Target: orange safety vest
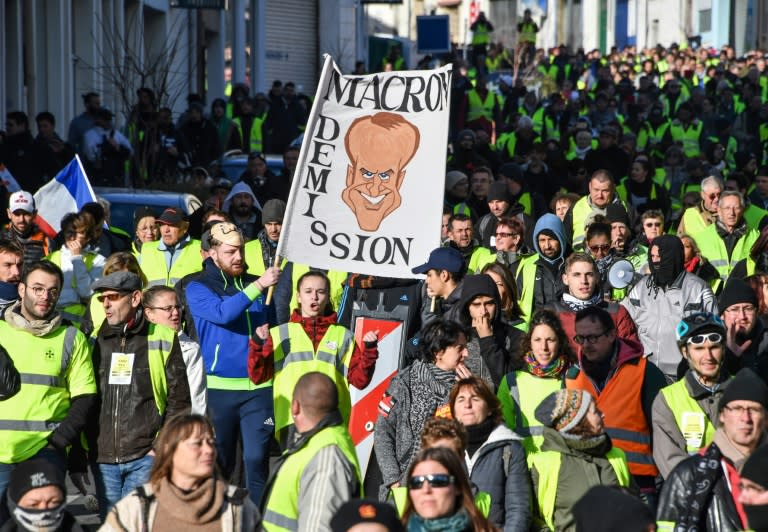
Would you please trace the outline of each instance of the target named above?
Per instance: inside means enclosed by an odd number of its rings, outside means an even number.
[[[644,380],[647,359],[645,357],[623,363],[609,380],[602,392],[598,394],[591,380],[584,371],[579,371],[575,377],[567,376],[565,388],[586,390],[596,398],[596,405],[604,413],[606,430],[612,440],[614,445],[625,452],[630,471],[633,475],[654,476],[659,475],[653,459],[651,444],[651,432],[642,408],[642,388]]]

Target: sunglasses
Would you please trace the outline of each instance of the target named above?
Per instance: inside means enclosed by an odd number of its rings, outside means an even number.
[[[425,482],[428,482],[432,488],[443,488],[453,484],[455,480],[455,476],[444,474],[431,474],[429,475],[411,476],[408,482],[409,489],[414,490],[418,490],[422,488]]]
[[[599,245],[589,246],[589,248],[592,252],[596,253],[600,251],[606,252],[610,250],[610,244],[603,244]]]
[[[518,236],[514,233],[510,233],[498,232],[494,235],[498,238],[508,238],[514,236]]]
[[[129,292],[124,292],[120,293],[100,294],[96,298],[101,304],[106,300],[111,302],[115,302],[129,294]]]
[[[662,224],[659,222],[647,222],[643,225],[646,227],[661,227]]]
[[[696,345],[700,345],[706,343],[704,342],[709,341],[712,343],[717,344],[721,343],[723,338],[721,334],[716,332],[712,332],[710,333],[700,334],[692,337],[687,340],[688,344]]]

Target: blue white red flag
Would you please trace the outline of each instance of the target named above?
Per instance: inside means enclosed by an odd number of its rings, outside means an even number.
[[[6,189],[9,193],[13,193],[21,190],[21,187],[14,177],[6,167],[0,162],[0,182]]]
[[[66,214],[79,211],[80,207],[87,203],[96,201],[96,197],[79,158],[77,154],[69,164],[60,171],[55,178],[40,188],[34,196],[38,213],[35,223],[52,239],[60,230],[60,222]]]

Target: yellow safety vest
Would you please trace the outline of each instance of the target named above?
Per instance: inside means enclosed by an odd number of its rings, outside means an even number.
[[[538,487],[536,495],[540,515],[550,530],[555,531],[554,513],[562,454],[555,451],[541,451],[528,456],[530,467],[535,467],[538,473]],[[618,447],[614,447],[605,455],[615,472],[621,487],[628,487],[630,483],[630,474],[624,452]]]
[[[356,345],[352,333],[347,329],[339,325],[330,325],[315,351],[312,341],[299,323],[290,322],[270,329],[271,340],[274,347],[274,375],[273,388],[275,432],[277,433],[292,424],[291,413],[291,403],[294,387],[301,376],[309,372],[317,371],[327,376],[336,383],[339,397],[339,409],[346,422],[350,419],[351,407],[351,400],[347,378],[349,365]]]
[[[629,192],[628,191],[627,178],[624,178],[621,182],[616,188],[616,192],[619,198],[624,202],[628,201]],[[649,197],[649,202],[657,199],[656,183],[652,182],[651,189]]]
[[[335,270],[328,270],[326,274],[330,282],[330,292],[329,296],[331,305],[334,310],[338,310],[344,290],[344,283],[347,277],[347,273]],[[298,282],[302,275],[310,271],[310,267],[308,265],[293,263],[292,268],[292,274],[293,296],[291,302],[291,309],[298,308],[298,301],[297,297],[298,289]]]
[[[713,440],[716,428],[696,400],[690,396],[685,385],[685,380],[681,380],[673,384],[665,387],[661,391],[675,419],[677,425],[686,442],[686,451],[691,455],[697,453],[700,449],[709,445]]]
[[[684,230],[687,235],[693,237],[698,233],[706,229],[711,224],[707,224],[701,214],[701,213],[697,207],[690,207],[685,210],[682,218]]]
[[[536,43],[536,29],[535,23],[531,22],[521,22],[521,28],[518,34],[519,42],[530,43]]]
[[[724,242],[717,232],[717,226],[713,223],[703,230],[693,236],[693,237],[699,248],[702,256],[708,259],[710,263],[715,267],[721,278],[713,281],[713,291],[716,290],[720,283],[726,282],[733,268],[737,262],[748,257],[752,246],[760,234],[756,229],[748,229],[746,233],[738,240],[732,251],[730,259]]]
[[[191,239],[180,250],[180,254],[173,263],[169,271],[166,264],[165,252],[158,249],[160,241],[146,242],[142,246],[138,261],[148,281],[147,286],[165,285],[172,288],[186,275],[200,271],[202,267],[202,259],[200,253],[200,240]]]
[[[247,272],[251,274],[259,276],[263,275],[267,268],[272,267],[274,264],[265,265],[262,252],[262,246],[261,242],[258,238],[245,243],[245,259],[248,267]],[[282,258],[280,263],[280,267],[283,268],[288,259]]]
[[[583,244],[586,235],[586,231],[584,226],[587,219],[592,212],[592,208],[587,199],[588,196],[584,196],[577,201],[573,207],[572,214],[572,245],[574,250],[577,251],[583,250]]]
[[[562,379],[536,377],[525,371],[519,370],[507,374],[502,380],[497,393],[501,406],[503,416],[508,427],[523,438],[523,446],[528,454],[539,451],[543,442],[543,426],[535,417],[535,410],[547,396],[563,387]]]
[[[251,152],[257,152],[261,153],[263,150],[263,138],[262,127],[264,122],[264,118],[254,116],[249,135],[249,145],[247,148]],[[245,138],[246,138],[242,129],[241,119],[238,117],[233,119],[233,124],[238,131],[243,144],[243,148],[246,149],[245,142]]]
[[[278,471],[268,497],[264,512],[262,524],[266,531],[297,531],[299,512],[298,503],[301,477],[306,467],[321,449],[332,445],[337,446],[353,466],[356,473],[359,491],[362,491],[362,477],[358,463],[354,444],[345,426],[338,425],[323,429],[309,439],[305,446],[287,457]]]
[[[473,31],[472,44],[477,45],[488,44],[490,41],[490,29],[488,25],[484,23],[478,23]]]
[[[763,217],[768,216],[768,211],[765,210],[753,204],[749,204],[746,208],[743,214],[745,220],[749,229],[757,229]]]
[[[468,261],[468,271],[474,273],[481,273],[482,268],[486,265],[495,262],[497,255],[490,250],[481,246],[480,246],[474,250]]]
[[[468,101],[467,121],[473,121],[480,118],[484,118],[489,121],[493,121],[493,111],[497,102],[495,94],[490,91],[488,91],[484,100],[480,100],[480,96],[476,90],[472,89],[467,93]]]
[[[523,312],[522,318],[527,324],[531,320],[533,313],[536,270],[539,255],[536,253],[521,260],[518,266],[518,277],[522,277],[522,288],[518,300]]]
[[[703,127],[703,122],[699,121],[692,123],[686,129],[679,121],[674,121],[670,127],[670,134],[674,142],[682,142],[683,151],[688,158],[694,158],[700,156],[700,148],[699,141]]]
[[[408,490],[407,486],[398,486],[398,487],[390,489],[390,502],[394,503],[396,509],[399,517],[404,515],[408,499]],[[478,491],[474,498],[475,505],[482,515],[487,518],[490,512],[492,502],[492,498],[489,493],[482,491]]]
[[[166,326],[157,324],[150,324],[147,337],[149,370],[154,399],[159,413],[161,417],[165,414],[168,391],[165,369],[169,357],[176,337],[176,332],[172,329]]]
[[[79,328],[86,311],[86,306],[81,302],[79,303],[73,303],[59,307],[57,305],[57,310],[62,317],[68,320],[74,325]],[[84,263],[88,272],[92,270],[96,252],[85,252],[83,258]],[[45,260],[49,260],[61,268],[61,258],[62,260],[61,250],[58,250],[45,257]],[[72,282],[72,287],[75,288],[76,281],[73,275]]]
[[[16,395],[0,403],[0,463],[8,464],[21,462],[32,457],[48,444],[48,437],[67,416],[72,398],[82,395],[95,394],[97,390],[88,343],[84,335],[72,326],[61,326],[44,336],[34,336],[28,332],[14,328],[5,321],[0,321],[0,342],[7,351],[20,375],[22,386]]]

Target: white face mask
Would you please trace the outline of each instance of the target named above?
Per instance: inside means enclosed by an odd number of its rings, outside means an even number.
[[[65,503],[63,503],[55,508],[39,510],[28,509],[24,509],[14,505],[12,508],[12,516],[14,521],[18,524],[21,529],[33,532],[54,532],[60,528],[62,524],[64,516]]]

